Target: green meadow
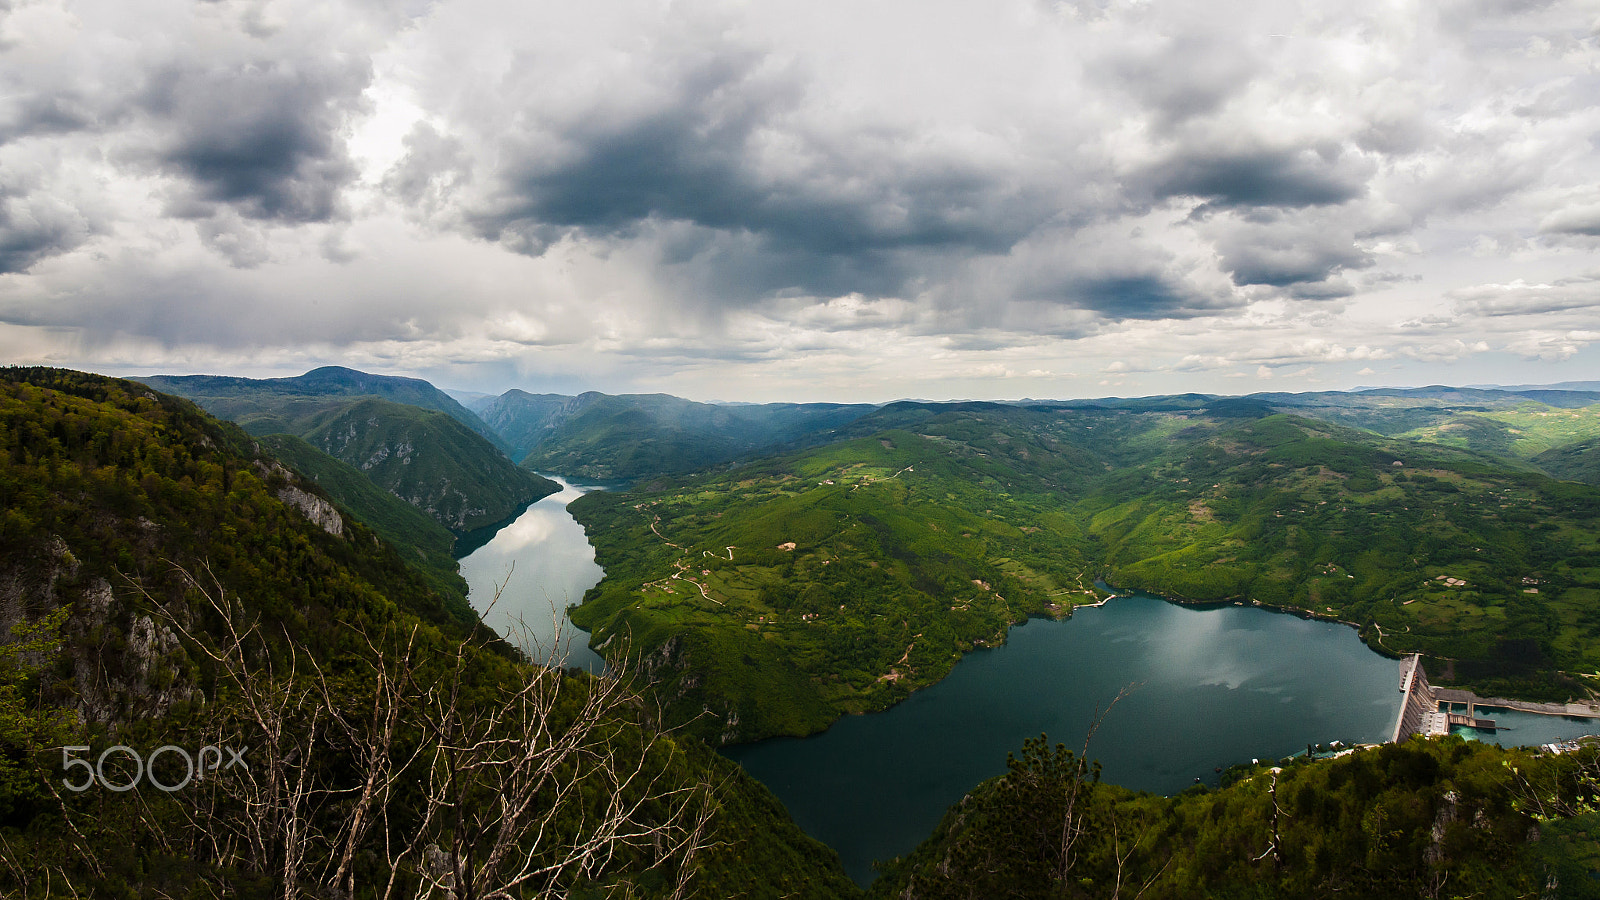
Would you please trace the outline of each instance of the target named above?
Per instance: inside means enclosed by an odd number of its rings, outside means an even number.
[[[572,615],[609,654],[625,647],[660,677],[674,717],[724,741],[815,732],[840,715],[881,708],[944,676],[965,651],[1004,642],[1007,626],[1029,615],[1069,615],[1074,605],[1099,600],[1095,579],[1188,601],[1253,603],[1348,622],[1382,653],[1427,653],[1437,671],[1488,691],[1552,698],[1583,691],[1578,674],[1600,670],[1600,548],[1596,542],[1600,490],[1552,478],[1491,454],[1401,439],[1284,414],[1252,418],[1195,411],[1074,409],[973,404],[939,407],[905,404],[888,408],[853,425],[860,437],[624,493],[594,493],[573,504],[608,575]]]

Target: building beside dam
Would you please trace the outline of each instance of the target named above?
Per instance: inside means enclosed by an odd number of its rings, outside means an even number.
[[[1431,685],[1422,666],[1420,654],[1401,660],[1399,689],[1405,695],[1390,742],[1404,741],[1413,735],[1448,735],[1453,725],[1492,731],[1497,729],[1494,720],[1477,716],[1480,707],[1593,720],[1600,719],[1600,700],[1562,703],[1539,703],[1499,698],[1480,698],[1471,691],[1438,688]]]
[[[1400,690],[1405,695],[1390,742],[1403,741],[1415,734],[1432,735],[1448,735],[1452,726],[1458,725],[1493,731],[1496,727],[1494,720],[1477,717],[1477,707],[1481,701],[1470,691],[1436,688],[1428,682],[1419,654],[1408,657],[1400,662]],[[1465,713],[1456,712],[1464,706]]]

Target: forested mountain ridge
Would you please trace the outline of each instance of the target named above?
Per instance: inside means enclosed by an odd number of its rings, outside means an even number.
[[[601,395],[591,392],[578,396],[551,394],[533,394],[512,388],[499,396],[479,401],[474,410],[509,448],[509,457],[519,462],[523,461],[533,449],[567,419],[587,405],[588,401]]]
[[[783,403],[736,405],[701,403],[663,394],[609,395],[590,391],[574,397],[511,390],[480,407],[482,416],[513,449],[513,457],[528,468],[592,480],[615,481],[697,471],[744,456],[789,445],[822,442],[831,433],[874,408],[867,404]]]
[[[512,389],[498,397],[477,401],[473,407],[513,449],[512,457],[534,468],[575,477],[628,480],[664,474],[686,474],[757,456],[866,434],[891,422],[873,410],[897,409],[901,415],[956,408],[975,403],[904,400],[878,406],[843,404],[702,404],[666,395],[534,394]],[[1234,417],[1288,413],[1404,439],[1438,443],[1493,454],[1537,469],[1536,454],[1600,435],[1600,391],[1540,388],[1498,389],[1432,386],[1296,393],[1264,392],[1236,397],[1202,394],[1053,401],[976,401],[978,406],[1208,415]]]
[[[1235,767],[1224,775],[1222,789],[1193,788],[1169,799],[1099,783],[1095,767],[1041,736],[1010,757],[1007,774],[978,786],[949,810],[933,835],[904,858],[887,863],[868,896],[912,900],[984,897],[1049,898],[1375,898],[1417,897],[1592,898],[1600,895],[1600,813],[1596,811],[1600,758],[1595,749],[1558,756],[1446,738],[1366,748],[1338,758]]]
[[[359,398],[307,419],[300,435],[307,443],[356,468],[375,483],[424,512],[454,532],[464,533],[503,521],[533,501],[560,490],[556,483],[516,466],[472,432],[444,414],[374,398]]]
[[[1600,448],[1600,436],[1568,444],[1544,451],[1533,457],[1531,461],[1542,469],[1564,480],[1579,481],[1590,484],[1600,485]]]
[[[191,399],[213,415],[232,420],[253,435],[293,434],[366,475],[373,483],[420,509],[457,534],[502,522],[527,504],[557,490],[555,483],[519,468],[502,453],[506,444],[472,412],[424,380],[366,373],[339,367],[322,367],[292,378],[233,378],[216,375],[152,376],[140,381]],[[324,485],[343,501],[360,504],[359,498],[339,496],[342,481]]]
[[[848,896],[854,893],[831,853],[802,835],[765,791],[695,741],[664,734],[645,717],[629,682],[527,666],[458,600],[441,594],[371,530],[336,510],[321,491],[268,456],[241,430],[139,384],[60,370],[0,369],[0,603],[7,639],[0,644],[0,890],[14,897],[227,895],[369,897],[452,885],[478,894],[512,883],[524,896],[668,896],[680,883],[690,896]],[[202,746],[233,749],[242,760],[196,781],[183,773]],[[62,764],[87,755],[91,778]],[[33,629],[29,644],[17,644],[17,624]]]
[[[140,382],[190,398],[215,416],[232,420],[253,435],[291,434],[362,472],[378,486],[427,513],[441,525],[459,534],[501,522],[529,503],[558,489],[554,483],[517,467],[501,452],[505,445],[485,423],[446,394],[424,380],[372,375],[338,367],[324,367],[293,378],[253,379],[222,376],[152,376]],[[344,482],[335,479],[324,486],[338,495]],[[353,495],[340,501],[362,502]]]
[[[423,379],[377,375],[337,366],[324,366],[293,377],[261,379],[210,375],[180,376],[151,376],[132,379],[172,394],[189,398],[219,417],[234,421],[252,433],[296,432],[293,422],[304,414],[303,410],[329,398],[375,397],[445,413],[505,450],[494,430],[455,399]]]
[[[430,575],[436,587],[447,593],[466,596],[467,588],[453,552],[456,542],[455,534],[417,507],[381,488],[359,470],[289,434],[271,434],[258,437],[258,443],[270,453],[299,473],[311,479],[339,505],[347,509],[403,554],[412,554],[411,563]]]
[[[1600,667],[1600,490],[1556,480],[1489,455],[1407,441],[1283,414],[1252,418],[1236,409],[1165,411],[969,403],[952,405],[893,403],[848,426],[875,434],[624,494],[591,494],[572,504],[608,574],[572,615],[602,646],[612,634],[632,634],[635,648],[656,653],[670,706],[712,738],[729,741],[818,730],[840,714],[883,707],[944,675],[964,651],[1004,640],[1005,626],[1029,614],[1064,615],[1074,603],[1095,601],[1094,578],[1192,601],[1258,603],[1351,622],[1378,650],[1433,656],[1429,669],[1499,693],[1564,699],[1588,690],[1574,674]]]
[[[183,604],[191,582],[177,571],[208,571],[219,588],[249,597],[275,638],[331,655],[329,616],[382,621],[402,612],[450,635],[468,637],[480,626],[464,598],[435,592],[364,526],[341,517],[317,487],[299,480],[239,430],[209,417],[193,405],[130,382],[49,369],[0,369],[5,445],[0,461],[4,515],[0,522],[3,629],[70,607],[62,662],[47,696],[73,707],[87,724],[123,723],[166,714],[209,690],[204,666],[151,604]]]
[[[1554,679],[1554,671],[1594,672],[1600,655],[1600,491],[1507,465],[1496,458],[1427,444],[1389,440],[1307,419],[1273,416],[1180,443],[1138,468],[1109,474],[1080,507],[1103,550],[1106,569],[1118,583],[1188,599],[1255,601],[1353,622],[1371,645],[1395,653],[1424,652],[1442,661],[1435,669],[1473,680],[1488,690],[1556,697],[1585,693],[1582,684]]]
[[[602,650],[613,635],[631,634],[635,651],[653,652],[672,709],[716,740],[733,741],[821,730],[840,714],[883,708],[945,675],[965,648],[1002,641],[1006,625],[1063,599],[1062,591],[1086,599],[1081,533],[1050,509],[1050,497],[997,495],[993,476],[976,473],[925,437],[891,430],[878,436],[751,464],[732,476],[695,480],[668,489],[624,494],[593,492],[568,507],[588,531],[607,576],[570,615]]]

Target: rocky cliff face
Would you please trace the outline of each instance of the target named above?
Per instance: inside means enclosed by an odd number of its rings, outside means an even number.
[[[328,533],[335,536],[344,536],[344,522],[334,506],[327,500],[293,486],[287,486],[276,492],[279,499],[298,510],[309,520]]]
[[[278,499],[298,511],[306,518],[331,535],[342,538],[345,528],[343,518],[330,501],[301,487],[295,474],[281,463],[258,460],[254,466],[262,479],[282,484],[275,493]]]
[[[71,609],[62,638],[71,679],[56,686],[58,699],[74,709],[85,723],[115,725],[168,714],[175,704],[205,699],[194,681],[195,665],[179,638],[175,624],[190,627],[189,612],[181,602],[159,603],[145,596],[132,581],[116,587],[104,577],[86,575],[77,555],[62,537],[54,536],[44,543],[44,552],[26,564],[13,564],[0,571],[0,644],[13,639],[16,625],[34,622],[64,607]],[[291,472],[277,463],[256,462],[256,469],[266,479],[286,482],[276,491],[279,499],[331,535],[342,537],[346,529],[342,517],[329,501],[305,489]],[[141,516],[126,529],[154,547],[162,542],[162,527]],[[23,661],[37,666],[47,660],[32,658]]]
[[[60,697],[87,723],[113,725],[166,714],[176,703],[202,698],[190,675],[192,666],[172,627],[132,602],[132,591],[116,592],[105,578],[81,576],[81,565],[66,543],[58,537],[48,543],[46,555],[29,566],[12,566],[0,576],[0,640],[10,640],[17,624],[34,621],[66,606],[71,610],[66,626],[63,651],[71,670],[70,685],[57,685],[57,692],[70,691],[72,697]],[[29,659],[35,666],[45,660]]]

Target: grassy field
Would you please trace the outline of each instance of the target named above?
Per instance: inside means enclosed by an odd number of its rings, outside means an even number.
[[[1002,642],[1008,625],[1028,615],[1065,615],[1076,603],[1095,602],[1094,578],[1186,600],[1251,602],[1349,622],[1375,647],[1393,653],[1422,652],[1449,666],[1432,666],[1483,688],[1529,696],[1566,696],[1582,687],[1557,673],[1600,670],[1600,489],[1557,481],[1483,453],[1396,439],[1293,416],[1242,419],[1193,411],[1084,410],[971,404],[955,408],[906,403],[857,424],[892,426],[866,436],[626,494],[590,494],[571,507],[588,530],[608,575],[573,615],[610,654],[626,642],[660,680],[674,715],[725,741],[814,732],[840,715],[883,707],[942,677],[965,651]]]
[[[1396,437],[1527,459],[1562,446],[1600,437],[1600,404],[1577,408],[1559,408],[1528,400],[1513,409],[1454,415],[1442,422],[1401,433]]]
[[[723,720],[727,739],[819,730],[839,714],[881,708],[945,675],[963,651],[1003,641],[1007,625],[1031,614],[1063,614],[1073,603],[1095,600],[1081,530],[1035,495],[1019,496],[967,478],[947,448],[931,437],[894,431],[744,468],[735,477],[691,482],[675,489],[622,495],[592,493],[573,505],[609,573],[573,618],[594,632],[597,645],[630,633],[636,649],[654,649],[673,643],[673,670],[694,670],[668,689],[683,692],[691,709],[712,708]]]

